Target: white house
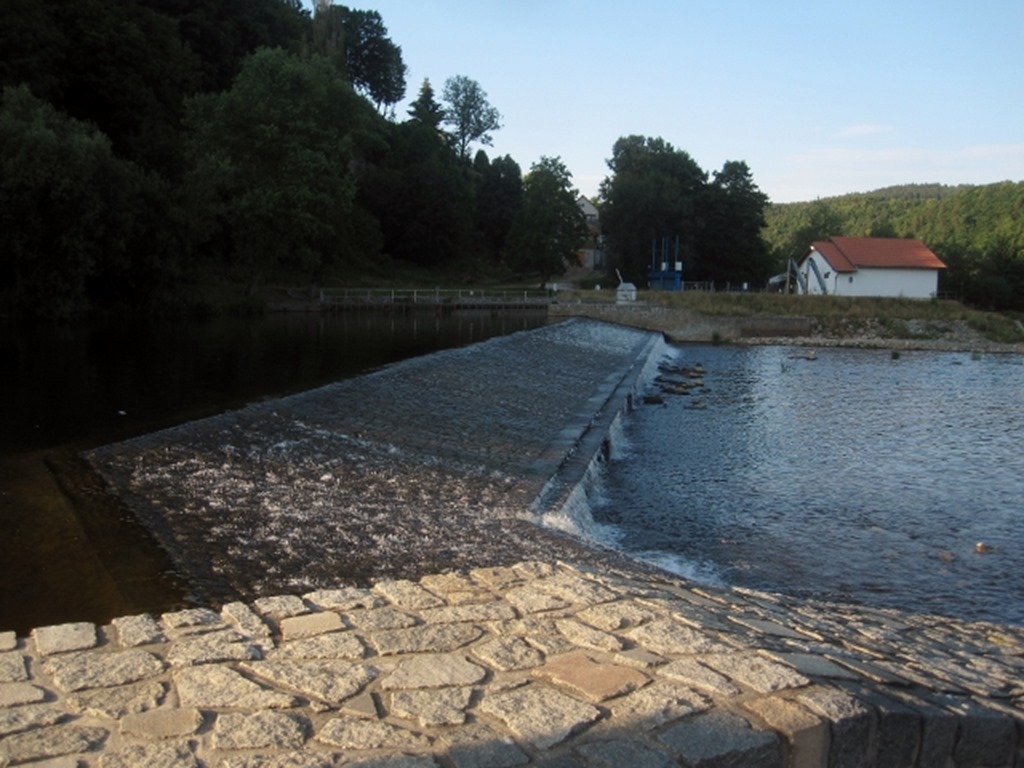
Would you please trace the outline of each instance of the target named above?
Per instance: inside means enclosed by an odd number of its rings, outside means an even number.
[[[814,242],[798,265],[798,293],[849,296],[932,298],[937,295],[939,271],[946,268],[945,264],[919,240],[891,238],[834,237],[826,241]]]

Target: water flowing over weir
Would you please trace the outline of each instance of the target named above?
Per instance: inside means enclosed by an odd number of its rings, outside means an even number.
[[[661,343],[659,335],[588,320],[575,320],[406,361],[363,376],[91,451],[89,460],[153,533],[201,601],[215,602],[382,577],[411,577],[452,568],[505,564],[532,557],[556,555],[575,560],[617,556],[598,552],[564,533],[535,525],[543,510],[559,509],[601,451],[611,427],[656,359]]]

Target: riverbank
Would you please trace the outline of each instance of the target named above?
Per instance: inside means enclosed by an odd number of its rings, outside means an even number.
[[[904,350],[956,351],[1001,354],[1024,354],[1024,341],[1000,342],[990,340],[964,319],[930,318],[926,316],[919,318],[859,317],[822,319],[812,315],[772,315],[760,314],[730,315],[708,314],[692,310],[641,301],[619,304],[608,301],[588,301],[570,295],[551,305],[548,313],[550,318],[587,317],[660,332],[672,343],[720,343],[869,348]]]

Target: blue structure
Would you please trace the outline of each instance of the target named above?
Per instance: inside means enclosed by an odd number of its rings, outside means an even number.
[[[677,291],[682,290],[682,262],[679,255],[680,246],[678,234],[674,239],[674,247],[673,260],[669,261],[671,238],[666,236],[661,239],[661,257],[659,261],[657,250],[657,238],[652,239],[652,252],[651,267],[648,277],[650,290]]]

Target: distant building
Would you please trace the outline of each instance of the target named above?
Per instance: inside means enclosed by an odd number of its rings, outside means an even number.
[[[797,276],[797,292],[804,294],[827,294],[841,296],[931,298],[937,296],[939,271],[946,268],[945,264],[919,240],[891,238],[834,237],[827,240],[812,243],[809,251],[796,266]]]
[[[579,261],[579,266],[590,269],[605,269],[604,243],[601,228],[598,209],[588,198],[581,196],[578,200],[578,205],[586,218],[588,233],[587,241],[577,253],[577,257]]]

